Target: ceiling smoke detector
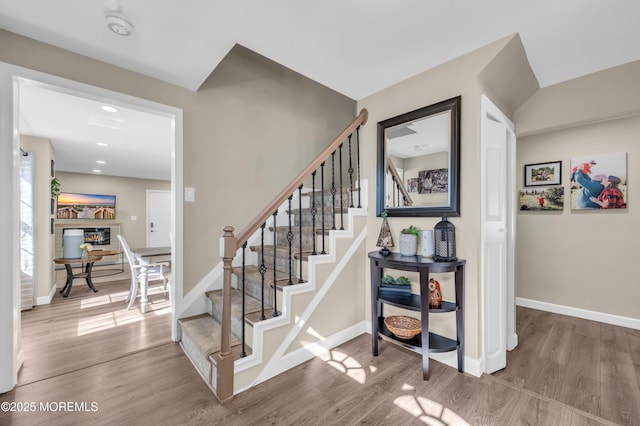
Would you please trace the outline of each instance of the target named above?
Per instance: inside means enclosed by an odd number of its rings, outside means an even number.
[[[107,23],[107,27],[114,33],[123,36],[129,36],[132,32],[133,28],[131,24],[127,20],[125,17],[116,13],[110,12],[105,14],[105,19]]]

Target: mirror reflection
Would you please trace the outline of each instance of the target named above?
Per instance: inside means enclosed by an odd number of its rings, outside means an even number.
[[[459,118],[460,96],[378,123],[378,216],[385,210],[389,216],[438,216],[442,215],[459,216],[459,193],[458,189],[459,177],[458,163],[459,141]]]

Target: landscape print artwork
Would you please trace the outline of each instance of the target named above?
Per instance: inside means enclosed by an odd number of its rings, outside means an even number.
[[[564,186],[558,186],[556,187],[545,187],[525,188],[520,191],[519,202],[521,212],[522,211],[562,211],[564,208]]]
[[[116,197],[111,195],[76,193],[69,193],[63,192],[58,195],[57,202],[57,219],[115,219],[115,211]]]
[[[613,209],[627,208],[628,199],[627,188],[627,152],[622,152],[576,157],[571,159],[571,210],[588,210],[603,211]]]

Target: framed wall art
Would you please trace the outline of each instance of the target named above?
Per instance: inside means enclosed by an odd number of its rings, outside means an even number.
[[[524,166],[524,187],[537,186],[561,185],[561,171],[562,161],[555,161],[553,162],[530,164]]]
[[[593,210],[622,209],[627,208],[628,199],[627,184],[627,152],[616,152],[612,153],[577,157],[571,158],[571,210]]]
[[[554,187],[548,187],[524,188],[520,190],[519,197],[520,211],[563,211],[564,207],[564,186],[556,186]]]
[[[439,168],[441,169],[423,170],[418,172],[418,191],[420,194],[435,193],[444,193],[448,192],[448,168]]]

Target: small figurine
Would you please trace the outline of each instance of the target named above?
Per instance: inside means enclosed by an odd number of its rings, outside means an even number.
[[[441,292],[440,283],[436,280],[432,278],[429,281],[429,307],[436,308],[440,308],[442,303],[442,294]]]

